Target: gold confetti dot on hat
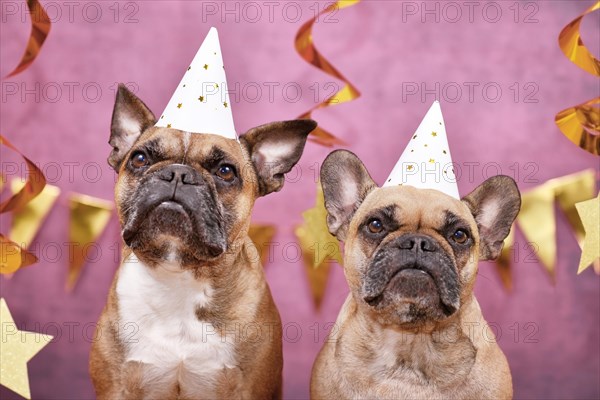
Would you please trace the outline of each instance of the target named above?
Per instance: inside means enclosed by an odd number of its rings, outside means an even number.
[[[208,66],[209,68],[208,64],[204,64],[203,68],[206,70],[208,70]]]

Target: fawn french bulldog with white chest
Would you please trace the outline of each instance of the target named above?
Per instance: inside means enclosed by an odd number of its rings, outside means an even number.
[[[281,398],[282,363],[281,323],[254,246],[248,235],[251,211],[256,198],[281,190],[285,175],[300,159],[308,134],[317,126],[313,120],[302,120],[272,123],[252,129],[237,140],[211,134],[200,134],[155,126],[155,117],[143,102],[121,85],[118,91],[113,114],[110,142],[113,147],[108,162],[118,173],[115,195],[124,244],[122,264],[117,272],[97,328],[98,340],[93,343],[90,359],[90,370],[98,399]]]
[[[322,165],[321,174],[329,231],[345,244],[344,271],[351,291],[338,316],[336,325],[314,364],[311,382],[311,398],[316,399],[506,399],[512,398],[512,383],[508,363],[483,317],[473,291],[479,261],[496,258],[520,208],[520,195],[514,180],[505,176],[491,177],[460,201],[439,191],[405,186],[377,187],[362,163],[354,154],[344,150],[331,153]]]

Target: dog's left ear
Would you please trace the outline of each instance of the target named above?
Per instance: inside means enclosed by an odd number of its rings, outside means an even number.
[[[474,217],[478,227],[480,239],[480,260],[489,260],[497,258],[502,248],[504,239],[508,236],[512,224],[520,210],[521,202],[520,192],[514,180],[508,176],[500,175],[488,179],[466,196],[462,200],[469,208]]]
[[[258,177],[259,196],[278,191],[282,188],[285,180],[284,174],[290,171],[299,160],[302,154],[308,134],[316,128],[317,123],[309,119],[294,120],[270,123],[253,128],[240,137],[240,141],[247,149]]]

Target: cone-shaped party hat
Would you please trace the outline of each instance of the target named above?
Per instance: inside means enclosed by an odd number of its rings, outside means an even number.
[[[207,133],[220,135],[232,139],[237,139],[227,88],[227,82],[217,30],[213,26],[207,35],[164,111],[155,126],[173,128],[194,133]]]
[[[405,149],[390,175],[383,186],[408,185],[423,189],[434,189],[459,199],[459,194],[451,156],[448,144],[444,122],[439,102],[435,101],[432,105]]]

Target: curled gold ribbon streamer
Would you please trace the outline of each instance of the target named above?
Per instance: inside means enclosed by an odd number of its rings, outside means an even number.
[[[28,174],[28,178],[22,188],[8,199],[0,203],[0,213],[2,213],[19,210],[36,197],[44,188],[46,184],[46,180],[41,170],[30,160],[26,157],[13,145],[4,137],[0,134],[0,144],[5,146],[19,154],[27,164]],[[0,274],[12,274],[20,268],[36,263],[38,259],[32,254],[4,236],[0,234]]]
[[[554,281],[557,254],[556,235],[556,223],[554,209],[555,200],[565,215],[579,246],[583,249],[585,237],[585,231],[575,205],[593,197],[595,192],[595,170],[586,170],[581,172],[549,180],[541,185],[523,193],[521,210],[509,236],[505,239],[503,248],[500,256],[496,261],[496,267],[504,287],[510,290],[512,286],[511,265],[514,241],[514,229],[518,224],[526,239],[533,246],[529,251],[523,246],[519,247],[520,259],[525,262],[533,251],[550,277]],[[600,264],[596,262],[593,267],[600,274]]]
[[[26,157],[4,137],[0,134],[0,145],[4,145],[19,154],[23,158],[27,165],[28,173],[28,178],[22,189],[8,199],[0,203],[0,213],[3,213],[15,210],[23,206],[34,198],[42,191],[46,184],[45,178],[41,170],[30,160]]]
[[[353,100],[359,97],[360,93],[357,88],[320,54],[314,45],[313,40],[312,31],[314,23],[322,14],[348,7],[360,2],[360,0],[338,0],[327,7],[315,16],[302,25],[297,34],[295,40],[295,47],[300,56],[306,61],[327,74],[344,82],[345,86],[337,92],[323,101],[302,114],[299,118],[310,118],[313,111]],[[310,140],[325,146],[332,146],[336,144],[344,144],[344,142],[332,134],[321,127],[317,127],[311,134]]]
[[[581,148],[595,155],[600,155],[600,110],[598,106],[600,101],[599,97],[564,110],[558,113],[555,118],[555,122],[563,134],[572,142]],[[600,8],[600,1],[598,1],[570,23],[562,30],[559,36],[559,45],[563,53],[576,65],[594,76],[600,76],[600,61],[591,54],[582,41],[580,34],[580,25],[584,16]]]
[[[48,35],[51,27],[51,22],[47,14],[41,5],[38,0],[27,0],[27,4],[31,20],[31,30],[26,49],[18,65],[7,77],[11,77],[27,69],[34,61],[41,51],[42,46]]]

